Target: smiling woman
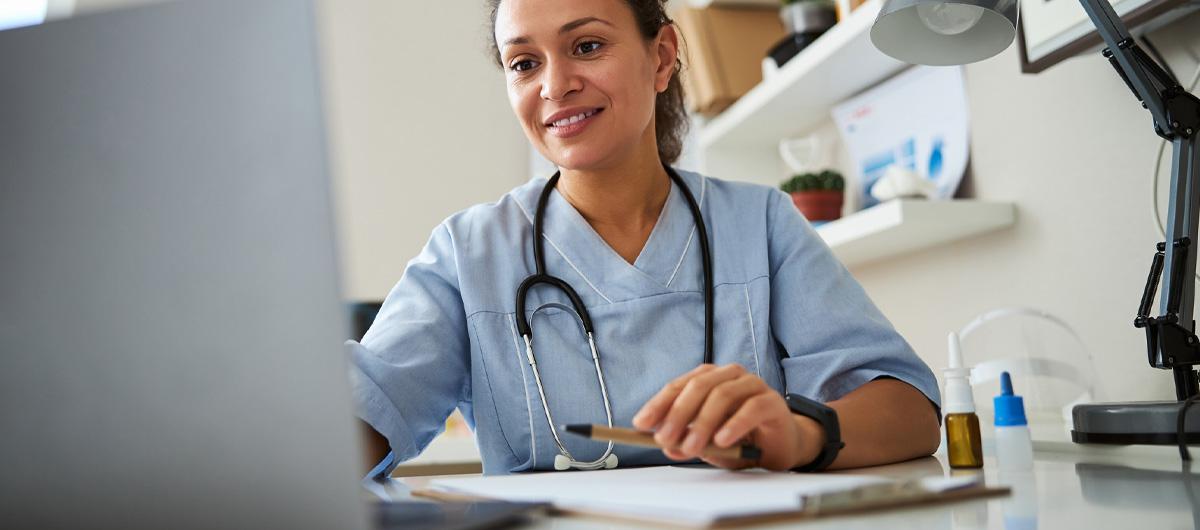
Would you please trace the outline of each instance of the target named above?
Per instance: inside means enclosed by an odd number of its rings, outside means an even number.
[[[612,156],[627,156],[631,146],[609,146],[592,144],[591,152],[578,152],[562,141],[547,141],[545,137],[565,139],[582,132],[609,106],[616,104],[622,112],[607,125],[621,130],[597,132],[614,138],[645,143],[641,133],[651,124],[660,161],[672,164],[679,156],[688,126],[679,75],[678,37],[659,0],[596,2],[576,12],[580,17],[568,20],[571,11],[563,10],[563,19],[529,17],[547,10],[537,2],[509,2],[490,0],[494,56],[509,80],[509,99],[528,136],[544,157],[562,167],[592,163],[600,151]],[[587,88],[587,97],[571,97],[572,108],[563,108],[563,101]],[[647,107],[647,95],[655,95]],[[527,20],[538,20],[538,24],[526,24]]]
[[[351,344],[355,393],[370,436],[392,454],[378,472],[420,453],[456,405],[474,427],[486,473],[659,464],[698,458],[706,445],[728,446],[748,439],[762,450],[758,461],[704,459],[718,466],[813,470],[881,464],[930,454],[938,444],[937,386],[932,374],[780,191],[673,169],[686,123],[679,80],[679,39],[661,0],[488,0],[495,59],[504,72],[508,103],[531,145],[560,169],[554,177],[527,182],[495,202],[457,213],[437,227],[421,255],[411,261],[360,344]],[[608,423],[651,431],[665,450],[608,445],[559,433],[558,426],[576,423]]]

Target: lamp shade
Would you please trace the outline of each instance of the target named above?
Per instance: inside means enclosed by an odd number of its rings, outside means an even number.
[[[1018,12],[1018,0],[886,0],[871,30],[871,39],[876,48],[894,58],[907,63],[941,66],[971,63],[994,56],[1008,47],[1015,38]]]

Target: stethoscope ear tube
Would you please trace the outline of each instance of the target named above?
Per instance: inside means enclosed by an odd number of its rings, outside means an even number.
[[[703,360],[704,364],[712,364],[714,360],[713,346],[714,342],[714,276],[712,260],[706,224],[703,220],[702,212],[697,202],[683,181],[673,169],[668,166],[664,166],[670,176],[683,193],[693,216],[698,235],[702,257],[704,281],[705,327],[705,348]]]
[[[523,336],[532,336],[532,330],[524,310],[528,291],[532,287],[538,284],[548,284],[561,290],[566,294],[582,323],[585,332],[589,334],[593,333],[593,326],[590,317],[583,304],[581,299],[571,286],[559,278],[545,274],[535,274],[525,279],[518,288],[516,298],[518,332]]]

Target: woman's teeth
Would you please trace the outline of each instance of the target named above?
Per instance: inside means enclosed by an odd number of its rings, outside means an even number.
[[[557,127],[561,127],[576,123],[593,115],[596,114],[597,110],[590,111],[552,122],[552,126]]]

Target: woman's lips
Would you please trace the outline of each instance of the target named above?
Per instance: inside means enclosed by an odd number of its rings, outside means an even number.
[[[560,138],[569,138],[582,133],[590,124],[604,109],[595,109],[579,113],[574,116],[560,119],[546,125],[548,131],[553,135]]]

